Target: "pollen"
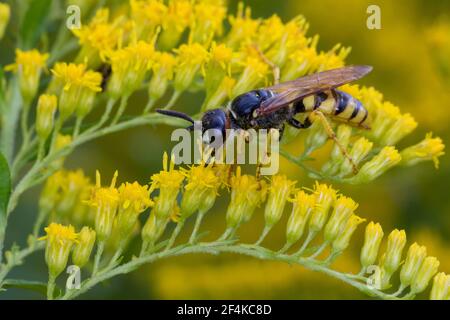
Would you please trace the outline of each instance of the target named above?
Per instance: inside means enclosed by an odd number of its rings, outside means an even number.
[[[64,90],[68,90],[72,87],[82,87],[90,89],[91,91],[98,92],[102,90],[100,86],[102,79],[102,77],[100,73],[88,70],[86,64],[62,63],[57,63],[52,70],[51,70],[55,77],[60,80],[63,84]]]

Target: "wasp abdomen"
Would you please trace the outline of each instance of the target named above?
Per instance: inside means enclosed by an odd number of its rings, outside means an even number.
[[[351,124],[359,126],[368,127],[368,113],[367,109],[363,106],[361,102],[349,94],[345,92],[337,90],[333,90],[336,97],[336,105],[334,115],[337,119],[350,122]]]

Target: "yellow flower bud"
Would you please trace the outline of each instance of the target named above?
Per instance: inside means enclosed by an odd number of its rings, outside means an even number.
[[[332,167],[336,165],[341,163],[344,159],[341,150],[336,143],[333,146],[330,156],[330,160],[326,164],[322,170],[332,173]],[[350,126],[342,124],[338,126],[336,134],[337,139],[340,143],[342,147],[347,148],[351,137],[352,129]]]
[[[171,54],[163,52],[155,55],[155,62],[152,67],[153,74],[150,81],[148,92],[151,99],[156,100],[160,98],[166,93],[170,80],[172,80],[174,72],[174,69],[177,63],[177,59]]]
[[[174,87],[177,92],[182,92],[189,88],[194,80],[199,71],[207,60],[209,55],[208,51],[201,45],[197,43],[191,44],[184,44],[174,51],[178,54],[178,62],[177,69],[175,74],[174,83]]]
[[[158,218],[155,214],[151,213],[144,226],[142,229],[141,234],[143,241],[149,244],[152,244],[156,242],[161,236],[162,235],[169,220],[168,218],[164,219],[160,218]]]
[[[100,174],[97,170],[96,175],[96,185],[93,189],[90,199],[85,202],[96,209],[95,218],[95,228],[97,235],[99,241],[106,241],[110,237],[119,202],[119,192],[115,186],[118,174],[116,170],[109,187],[102,187]]]
[[[332,243],[332,252],[336,253],[344,251],[348,246],[350,242],[350,240],[358,225],[365,221],[366,220],[356,215],[352,215],[348,220],[343,230],[335,239]]]
[[[235,97],[243,93],[251,90],[263,84],[270,72],[268,65],[256,54],[252,54],[245,58],[241,64],[244,68],[234,87],[232,91],[232,97]]]
[[[409,114],[405,114],[398,117],[389,129],[382,135],[380,143],[382,145],[394,145],[402,139],[409,134],[417,127],[417,123],[413,117]]]
[[[361,137],[354,143],[349,153],[352,160],[355,165],[358,165],[369,153],[372,149],[373,145],[367,138]],[[343,177],[348,175],[352,173],[353,167],[349,160],[345,159],[341,166],[339,175]]]
[[[289,200],[294,203],[293,204],[292,212],[289,218],[287,225],[286,233],[287,243],[292,244],[298,241],[302,236],[304,232],[305,227],[312,212],[314,208],[315,202],[315,196],[312,194],[307,194],[303,191],[299,190],[296,194],[294,198]]]
[[[256,32],[260,23],[260,21],[251,18],[251,7],[244,7],[244,5],[241,1],[238,5],[238,11],[236,15],[229,17],[229,22],[231,26],[231,29],[227,36],[226,42],[228,46],[233,47],[233,48],[238,47],[241,43],[250,42],[252,38],[257,34]]]
[[[314,196],[315,194],[315,206],[310,219],[309,223],[309,227],[310,231],[316,232],[320,231],[323,227],[328,218],[330,208],[334,204],[336,197],[336,191],[331,187],[324,184],[320,184],[316,182]]]
[[[305,139],[304,146],[304,154],[308,155],[315,150],[320,148],[321,147],[327,142],[328,138],[329,138],[325,128],[319,120],[315,121],[314,120],[312,125],[308,130],[308,132]]]
[[[387,248],[385,253],[383,257],[383,261],[382,266],[386,270],[388,274],[393,274],[399,267],[401,263],[402,255],[403,250],[406,244],[406,234],[404,230],[395,229],[390,233],[388,237]]]
[[[44,229],[47,235],[38,240],[47,240],[45,255],[46,263],[49,269],[49,273],[51,277],[55,278],[65,269],[72,246],[77,240],[77,235],[72,225],[66,226],[54,223],[52,223]]]
[[[56,96],[44,94],[39,97],[37,108],[36,121],[36,131],[39,138],[42,142],[46,140],[52,131],[54,124],[54,116],[57,106],[57,100]]]
[[[283,175],[274,175],[272,177],[269,189],[268,198],[265,209],[265,221],[266,227],[270,228],[274,225],[280,220],[284,210],[287,201],[294,187],[295,182],[287,179],[287,177]]]
[[[162,27],[163,31],[158,39],[158,46],[163,50],[169,50],[175,47],[179,43],[181,36],[186,28],[191,23],[193,10],[191,1],[187,0],[174,0],[170,1],[169,0],[167,13],[163,16],[162,23]]]
[[[360,257],[361,265],[366,268],[374,264],[378,255],[380,245],[384,235],[381,225],[378,223],[375,224],[372,220],[366,227],[364,244],[362,248]]]
[[[342,232],[346,225],[349,218],[354,212],[359,205],[350,198],[344,196],[340,196],[336,201],[334,205],[334,209],[325,227],[324,232],[324,239],[328,242],[332,241]]]
[[[138,182],[130,183],[123,183],[118,189],[119,195],[119,205],[116,220],[118,236],[120,240],[126,240],[132,232],[138,220],[140,214],[145,211],[148,207],[152,206],[153,202],[150,198],[148,186],[141,186]]]
[[[53,153],[54,152],[56,152],[68,146],[72,143],[72,136],[70,135],[66,135],[58,134],[55,140]],[[53,166],[57,168],[63,167],[62,166],[65,160],[65,157],[60,157],[52,162],[52,166]]]
[[[450,275],[447,275],[443,272],[439,272],[434,278],[433,285],[430,296],[430,300],[448,300],[448,295],[450,291]]]
[[[433,276],[437,273],[440,262],[434,257],[427,257],[424,261],[413,280],[411,284],[411,293],[417,294],[425,290],[429,282]]]
[[[93,247],[95,243],[96,235],[95,231],[90,228],[85,226],[81,230],[78,235],[78,241],[75,245],[72,254],[72,262],[76,265],[81,268],[86,265],[89,260]]]
[[[73,171],[65,172],[64,179],[61,189],[59,201],[56,203],[55,213],[59,219],[66,218],[71,215],[76,204],[80,201],[80,197],[85,190],[91,188],[89,179],[84,174],[82,170]]]
[[[60,171],[56,172],[48,178],[40,195],[39,202],[39,208],[40,214],[47,215],[54,209],[60,199],[61,195],[61,188],[65,185],[66,181],[65,176],[65,171]]]
[[[385,172],[389,169],[396,165],[401,161],[401,157],[397,150],[394,147],[388,146],[383,148],[380,152],[369,161],[363,165],[358,174],[348,180],[348,182],[355,184],[363,183],[367,183],[375,179]]]
[[[246,175],[241,175],[241,168],[238,166],[236,174],[232,177],[230,182],[231,186],[231,200],[228,206],[226,215],[227,227],[232,229],[245,220],[249,220],[255,209],[263,200],[264,196],[261,194],[265,191],[259,189],[260,185],[254,176]]]
[[[159,187],[159,196],[155,200],[153,211],[156,216],[163,219],[168,219],[176,205],[177,197],[182,183],[184,179],[184,176],[182,172],[174,169],[174,163],[172,158],[169,162],[167,153],[164,153],[163,160],[163,170],[158,173],[151,176],[152,185],[151,186],[151,191]]]
[[[38,50],[24,51],[17,49],[15,63],[7,66],[5,68],[6,71],[12,71],[18,74],[20,85],[21,93],[24,100],[29,102],[33,99],[37,92],[40,78],[42,70],[46,68],[46,62],[48,58],[49,54],[41,54]]]
[[[191,24],[191,30],[189,36],[189,42],[196,42],[200,43],[204,45],[209,45],[212,39],[216,35],[221,35],[222,31],[222,22],[225,17],[226,13],[226,7],[219,1],[215,2],[200,2],[194,5],[194,11],[193,20]]]
[[[424,161],[433,161],[436,169],[439,167],[439,157],[445,154],[444,151],[445,146],[443,143],[441,138],[437,137],[433,138],[432,133],[428,133],[424,140],[415,145],[409,147],[401,151],[400,154],[402,158],[401,165],[406,166],[411,166]]]
[[[422,264],[426,256],[426,246],[419,246],[416,242],[410,246],[407,255],[407,257],[403,266],[402,267],[400,275],[401,284],[405,287],[411,284],[414,278]]]
[[[0,40],[3,38],[5,30],[8,24],[10,17],[10,8],[8,4],[0,3]]]

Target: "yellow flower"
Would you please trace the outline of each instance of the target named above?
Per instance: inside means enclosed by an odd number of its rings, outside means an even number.
[[[167,7],[162,1],[158,0],[130,0],[131,16],[135,22],[137,35],[138,39],[146,40],[150,41],[153,37],[155,31],[158,26],[162,24],[164,17],[167,13]]]
[[[65,177],[66,173],[65,171],[59,170],[49,177],[46,182],[40,195],[39,202],[39,212],[45,216],[49,214],[55,207],[60,199],[61,194],[61,190],[66,181]]]
[[[232,97],[232,91],[235,86],[236,81],[233,77],[225,76],[222,81],[217,88],[216,91],[209,96],[206,97],[203,105],[201,110],[209,110],[215,108],[222,105],[226,100]]]
[[[188,27],[191,22],[192,16],[192,2],[188,0],[169,0],[167,14],[164,15],[162,21],[162,27],[163,31],[160,36],[158,40],[158,46],[163,50],[169,50],[173,48],[177,45],[180,40],[181,36],[186,28]]]
[[[380,245],[384,235],[381,225],[378,223],[374,223],[372,220],[366,227],[365,233],[364,244],[361,250],[360,258],[361,264],[364,269],[374,264],[378,255]]]
[[[131,234],[138,220],[139,215],[149,207],[153,205],[153,202],[150,197],[148,186],[141,186],[138,182],[130,183],[126,182],[118,188],[119,194],[119,203],[116,221],[120,239],[123,240],[127,239]]]
[[[171,54],[164,52],[155,55],[155,59],[154,63],[152,67],[153,74],[150,81],[148,93],[150,98],[154,100],[157,100],[163,96],[166,92],[169,85],[169,81],[172,80],[174,74],[174,70],[177,64],[177,59]]]
[[[169,161],[167,153],[164,153],[163,160],[163,170],[158,173],[151,176],[151,191],[159,188],[159,196],[155,200],[155,204],[152,212],[159,218],[163,218],[165,219],[170,217],[174,209],[179,191],[184,178],[183,172],[174,169],[174,165],[173,158]]]
[[[72,225],[64,226],[60,224],[52,223],[47,227],[45,228],[46,236],[39,238],[39,240],[46,240],[47,242],[45,256],[46,263],[49,269],[49,273],[51,277],[56,278],[66,267],[71,248],[76,241],[77,243],[78,236]]]
[[[372,149],[373,143],[364,137],[360,137],[357,141],[354,142],[350,151],[349,154],[354,164],[358,166],[362,162]],[[352,173],[353,167],[349,160],[350,159],[345,158],[341,165],[339,175],[344,177]]]
[[[20,83],[20,87],[22,96],[26,101],[31,101],[36,94],[38,89],[40,76],[42,72],[42,70],[46,68],[46,62],[49,56],[48,54],[43,54],[36,50],[24,51],[16,48],[16,54],[15,63],[5,66],[5,71],[12,71],[18,74],[19,79]]]
[[[114,220],[120,200],[119,196],[119,192],[115,186],[118,174],[118,171],[115,172],[109,187],[102,187],[100,173],[96,170],[96,184],[93,188],[90,197],[86,202],[89,206],[96,208],[95,219],[95,228],[99,241],[106,241],[110,237]]]
[[[241,1],[238,6],[238,11],[236,16],[229,16],[229,22],[231,26],[231,29],[227,36],[226,40],[226,44],[232,48],[236,48],[242,43],[249,42],[255,37],[257,29],[260,23],[259,19],[258,21],[251,18],[251,8],[246,6],[246,9]]]
[[[336,199],[337,193],[332,187],[324,184],[320,184],[316,182],[314,193],[315,197],[315,206],[310,219],[309,224],[309,228],[311,232],[316,232],[320,231],[323,227],[328,218],[330,208],[332,207]]]
[[[389,234],[388,239],[387,248],[385,253],[382,259],[382,268],[390,274],[393,274],[399,267],[401,263],[402,253],[404,248],[406,244],[406,234],[404,230],[395,229]]]
[[[108,23],[109,17],[109,9],[99,9],[96,13],[92,20],[88,25],[84,25],[79,29],[75,29],[72,31],[79,40],[79,42],[81,49],[76,60],[78,62],[84,62],[93,68],[97,68],[105,59],[104,54],[116,48],[122,37],[122,31],[120,27],[120,19],[116,20],[113,24]]]
[[[209,45],[211,41],[215,35],[221,35],[223,26],[222,25],[223,20],[226,14],[226,8],[223,3],[218,2],[202,2],[195,4],[193,9],[194,11],[189,38],[189,42],[196,42],[200,43],[204,45]]]
[[[217,176],[215,171],[213,168],[214,163],[207,164],[209,165],[202,164],[195,166],[191,166],[189,170],[181,169],[186,178],[186,183],[180,207],[181,215],[180,219],[186,219],[198,210],[203,202],[207,199],[209,200],[211,206],[212,206],[218,193],[218,190],[221,185],[220,177]],[[206,210],[210,208],[202,208]]]
[[[417,123],[413,117],[409,114],[403,114],[398,117],[389,129],[382,135],[380,143],[383,145],[395,145],[399,141],[409,134],[417,127]]]
[[[434,278],[433,284],[430,296],[430,300],[448,300],[448,295],[450,288],[450,276],[445,274],[444,272],[439,272]]]
[[[57,105],[57,96],[44,94],[39,97],[37,106],[36,121],[36,131],[40,141],[44,143],[52,131],[54,124],[54,115],[56,111]]]
[[[60,198],[55,209],[56,218],[63,218],[67,217],[72,214],[73,210],[77,203],[81,201],[81,196],[86,190],[91,188],[91,186],[89,178],[85,176],[82,170],[78,170],[74,171],[68,171],[64,172],[64,182],[61,187],[61,191]]]
[[[285,27],[280,17],[274,14],[270,17],[261,21],[256,36],[256,42],[261,50],[264,51],[274,44],[277,41],[282,38],[285,30]]]
[[[425,290],[429,282],[433,276],[437,273],[440,262],[434,257],[427,257],[423,262],[412,282],[411,287],[411,293],[417,294]]]
[[[269,67],[256,53],[251,53],[245,57],[241,63],[244,68],[241,74],[236,83],[232,92],[232,96],[234,97],[245,92],[252,90],[262,84],[266,80],[269,73],[270,72]]]
[[[72,260],[74,264],[81,268],[86,265],[89,260],[93,247],[95,243],[96,235],[95,231],[90,228],[85,226],[81,230],[78,235],[78,242],[76,243],[72,253]]]
[[[228,228],[235,228],[241,223],[249,220],[253,214],[254,210],[264,201],[266,191],[264,187],[260,190],[260,184],[254,176],[246,175],[241,175],[241,167],[238,167],[235,175],[231,179],[230,183],[231,189],[231,199],[227,209],[226,218]]]
[[[8,4],[0,3],[0,40],[2,39],[10,18],[10,8]]]
[[[93,108],[95,94],[101,90],[102,75],[100,73],[88,70],[86,64],[61,63],[57,63],[52,70],[56,81],[54,86],[58,87],[62,87],[62,91],[60,95],[59,108],[60,121],[63,122],[68,118],[76,111],[78,117],[84,118]]]
[[[445,154],[444,151],[445,146],[443,143],[441,138],[437,137],[432,138],[432,133],[428,133],[424,140],[415,145],[409,147],[401,151],[400,154],[402,158],[401,165],[408,166],[414,165],[423,161],[433,160],[436,170],[439,166],[439,157]]]
[[[354,212],[359,205],[350,198],[344,196],[340,196],[336,201],[334,205],[334,209],[325,227],[324,232],[324,239],[329,242],[333,241],[343,230],[346,225],[349,218]]]
[[[57,152],[68,146],[72,143],[72,136],[70,135],[66,135],[58,134],[55,141],[54,148],[53,152]],[[52,161],[52,166],[53,166],[57,168],[63,167],[62,166],[65,160],[65,157],[60,157]]]
[[[352,215],[348,220],[343,230],[332,243],[332,252],[334,253],[338,253],[344,251],[348,246],[350,242],[350,240],[357,227],[357,226],[365,221],[366,220],[356,215]]]
[[[288,200],[293,203],[292,212],[290,216],[287,225],[286,234],[287,244],[293,244],[299,240],[302,236],[304,232],[305,227],[312,212],[314,208],[316,199],[315,200],[315,195],[306,193],[301,190],[295,194],[294,198]]]
[[[156,54],[153,43],[147,43],[143,41],[139,41],[136,43],[128,46],[122,49],[110,52],[108,55],[111,65],[112,71],[112,76],[108,85],[108,90],[112,97],[118,98],[123,95],[128,96],[139,88],[147,72],[151,67],[154,61]]]
[[[295,182],[290,180],[284,175],[274,175],[271,179],[270,185],[268,191],[268,197],[265,209],[265,222],[266,228],[272,228],[275,224],[279,222],[283,213],[285,206],[290,195],[294,188]]]
[[[416,242],[410,246],[408,251],[406,259],[404,264],[402,267],[400,275],[401,285],[405,287],[411,284],[422,264],[426,256],[427,251],[425,246],[419,246]]]
[[[189,88],[198,72],[203,65],[207,60],[209,55],[208,51],[201,45],[197,43],[191,44],[184,44],[174,51],[178,54],[178,64],[175,75],[174,84],[175,91],[182,92]]]
[[[369,161],[365,163],[359,171],[358,174],[348,180],[348,182],[357,184],[360,183],[366,183],[371,181],[375,179],[382,174],[391,168],[396,165],[401,161],[401,157],[399,153],[393,146],[388,146],[383,148],[380,152]]]

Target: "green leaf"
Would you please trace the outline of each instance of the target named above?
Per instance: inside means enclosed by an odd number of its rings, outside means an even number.
[[[46,18],[50,15],[51,0],[30,0],[28,8],[25,14],[21,28],[21,43],[24,49],[29,49],[35,46],[40,34],[45,27],[45,22]]]
[[[3,283],[3,288],[16,288],[29,290],[37,292],[45,296],[46,294],[47,288],[47,284],[42,282],[33,281],[29,281],[16,279],[6,279]]]

